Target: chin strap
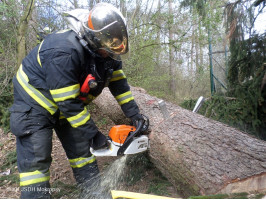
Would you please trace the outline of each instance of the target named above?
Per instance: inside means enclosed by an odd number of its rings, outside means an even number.
[[[91,54],[92,57],[96,58],[97,57],[101,57],[101,56],[92,51],[89,47],[88,43],[85,39],[81,38],[78,36],[76,36],[76,39],[78,39],[80,43],[86,50],[87,51]]]

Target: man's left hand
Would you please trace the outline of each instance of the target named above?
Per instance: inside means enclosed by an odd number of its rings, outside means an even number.
[[[133,126],[137,127],[139,121],[143,120],[144,122],[144,117],[140,114],[139,113],[131,117],[130,118],[133,124]]]

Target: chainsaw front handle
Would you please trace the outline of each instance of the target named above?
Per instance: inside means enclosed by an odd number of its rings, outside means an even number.
[[[135,131],[131,132],[126,139],[124,143],[119,149],[117,153],[117,155],[123,155],[128,146],[130,145],[133,140],[133,138],[138,136],[142,133],[148,129],[149,125],[149,121],[148,117],[144,116],[146,115],[141,115],[143,116],[143,120],[139,120]]]

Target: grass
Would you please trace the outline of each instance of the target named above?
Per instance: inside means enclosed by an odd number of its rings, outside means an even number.
[[[104,117],[96,122],[97,126],[99,126],[100,127],[108,124],[108,122],[107,118]]]
[[[208,195],[204,196],[192,196],[188,198],[190,199],[259,199],[263,198],[265,194],[259,194],[261,193],[257,194],[251,195],[245,192],[241,193],[224,194]]]
[[[74,185],[66,184],[58,180],[59,181],[55,181],[50,187],[55,189],[53,193],[52,191],[52,198],[56,199],[63,198],[69,198],[71,199],[78,198],[79,193],[80,195],[80,190]]]
[[[15,150],[10,152],[5,156],[4,162],[0,168],[3,171],[7,169],[14,169],[16,165],[17,159],[16,155],[16,151]]]
[[[0,187],[3,186],[8,183],[9,184],[15,184],[19,185],[19,176],[16,174],[9,174],[11,175],[1,176],[0,177]]]
[[[169,196],[170,194],[167,187],[171,186],[171,185],[168,180],[164,177],[158,169],[156,169],[154,165],[149,160],[147,152],[144,153],[135,155],[132,155],[128,158],[126,163],[127,167],[127,172],[124,181],[126,185],[131,186],[138,184],[138,182],[146,176],[146,172],[149,171],[153,173],[153,179],[150,181],[146,191],[147,194],[151,194],[165,196]]]
[[[167,189],[167,188],[172,185],[163,177],[164,178],[159,177],[155,177],[151,182],[146,193],[151,194],[164,196],[168,196],[170,195]]]
[[[262,199],[265,195],[266,194],[256,194],[253,199]]]
[[[229,195],[225,194],[216,194],[218,195],[214,195],[200,196],[190,196],[189,199],[228,199],[229,197]]]
[[[10,152],[5,156],[4,161],[0,168],[1,171],[7,171],[9,168],[11,171],[11,173],[10,175],[0,176],[0,186],[2,186],[8,183],[8,184],[12,184],[14,183],[19,184],[19,178],[17,174],[13,174],[12,172],[15,171],[15,166],[16,168],[17,162],[16,152],[15,150]]]

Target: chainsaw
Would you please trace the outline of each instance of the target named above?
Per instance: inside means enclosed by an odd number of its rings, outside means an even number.
[[[149,119],[145,116],[143,115],[144,120],[142,120],[138,121],[137,126],[123,125],[119,125],[113,126],[109,132],[108,139],[107,138],[108,144],[109,142],[108,148],[104,149],[95,150],[92,148],[90,148],[91,153],[97,157],[98,156],[117,156],[129,154],[134,154],[146,151],[149,147],[149,139],[147,135],[144,135],[147,130],[149,126]]]

